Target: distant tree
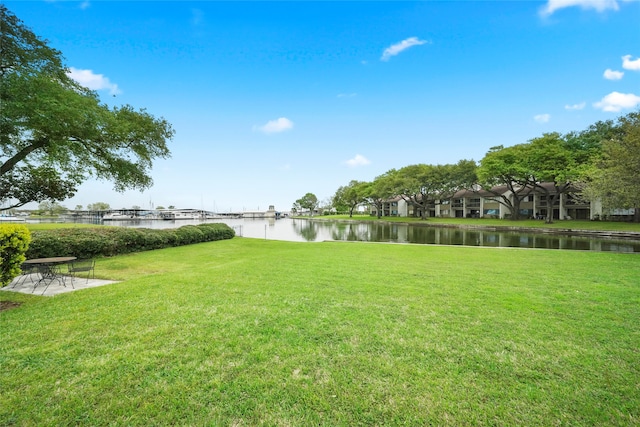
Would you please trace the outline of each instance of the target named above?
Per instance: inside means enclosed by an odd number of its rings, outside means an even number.
[[[109,204],[104,202],[98,202],[91,204],[87,205],[87,210],[96,211],[104,211],[109,210],[111,209]]]
[[[170,205],[169,204],[168,209],[175,209],[175,206],[174,205]]]
[[[317,207],[319,203],[317,197],[312,193],[307,193],[301,198],[296,200],[293,207],[298,209],[296,210],[309,210],[311,216],[313,216],[313,213]]]
[[[616,130],[609,134],[609,138],[603,139],[602,144],[603,155],[594,169],[590,171],[590,181],[587,187],[591,198],[599,198],[606,208],[634,208],[634,222],[640,222],[640,110],[619,118],[615,126]]]
[[[328,197],[318,201],[317,210],[323,215],[327,215],[331,214],[334,210],[332,206],[331,200],[332,199]]]
[[[164,210],[165,208],[164,206],[160,205],[155,208],[158,210]]]
[[[502,146],[492,147],[490,150],[480,162],[477,172],[478,184],[482,190],[491,194],[495,200],[507,208],[510,213],[510,219],[514,220],[518,220],[520,215],[520,203],[532,192],[533,187],[527,184],[527,180],[522,178],[526,177],[527,171],[523,166],[520,161],[524,154],[522,145],[518,145],[505,148]]]
[[[364,201],[368,203],[376,208],[377,217],[380,218],[384,215],[383,208],[384,202],[394,196],[393,177],[395,170],[391,170],[377,177],[371,182],[361,184],[358,191],[360,191]]]
[[[568,149],[573,152],[577,162],[582,165],[596,164],[602,155],[603,145],[605,141],[620,138],[620,129],[614,121],[609,120],[607,121],[600,121],[579,132],[570,132],[564,136],[565,143]]]
[[[48,201],[44,201],[39,204],[38,208],[41,214],[50,215],[59,215],[67,211],[67,208],[55,202]]]
[[[332,199],[332,206],[339,212],[348,212],[350,217],[353,217],[353,212],[358,205],[362,204],[365,200],[364,191],[366,183],[355,180],[351,180],[348,185],[339,187]]]
[[[407,166],[391,173],[392,184],[395,194],[401,197],[409,204],[415,207],[422,219],[426,219],[430,206],[452,198],[455,193],[463,189],[470,189],[476,180],[476,166],[473,160],[461,160],[457,164],[435,165],[420,164]]]
[[[133,205],[132,208],[132,209],[137,210],[141,209],[141,207],[137,205]]]
[[[75,208],[75,210],[82,210],[83,208],[83,206],[81,205],[76,205]]]
[[[521,181],[522,185],[533,187],[538,192],[544,194],[547,204],[547,214],[545,218],[546,223],[553,223],[553,208],[561,195],[573,191],[573,187],[583,176],[587,165],[580,162],[582,152],[573,151],[571,147],[559,133],[548,133],[540,137],[532,139],[529,143],[523,146],[523,156],[520,160],[521,165],[525,168],[526,174]]]
[[[30,202],[60,201],[74,195],[79,184],[91,177],[112,181],[116,191],[147,188],[153,183],[149,173],[154,159],[170,157],[166,142],[174,136],[171,125],[163,119],[157,119],[144,110],[136,111],[130,106],[110,108],[101,103],[97,94],[80,85],[69,77],[60,52],[50,47],[22,23],[4,4],[0,4],[0,97],[2,109],[0,116],[0,210],[15,208]]]

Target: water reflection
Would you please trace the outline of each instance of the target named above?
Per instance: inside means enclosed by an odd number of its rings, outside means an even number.
[[[371,222],[364,222],[360,223],[331,221],[290,220],[293,224],[293,228],[306,241],[328,240],[382,242],[476,246],[533,248],[625,252],[640,252],[640,241],[630,240],[613,240],[563,235],[537,234],[522,234],[515,232],[502,232],[406,224]]]
[[[502,232],[429,226],[422,225],[374,222],[326,221],[299,219],[264,220],[238,219],[207,220],[207,222],[223,222],[234,228],[238,236],[276,240],[313,242],[326,240],[341,241],[391,242],[400,243],[456,245],[471,246],[508,247],[623,252],[640,253],[640,240],[612,240],[564,235],[536,234],[522,234],[514,232]],[[179,221],[137,220],[135,221],[111,221],[104,224],[129,227],[162,228],[175,228],[185,225],[194,225],[202,222],[185,220]]]

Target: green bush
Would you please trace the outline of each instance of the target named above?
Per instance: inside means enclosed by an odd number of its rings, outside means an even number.
[[[21,273],[20,266],[25,259],[25,255],[31,241],[31,236],[29,231],[26,226],[14,224],[2,224],[0,227],[0,286],[5,286],[10,283],[12,279]]]
[[[28,258],[37,258],[59,256],[74,256],[80,258],[92,258],[100,256],[109,256],[190,244],[234,238],[235,233],[227,224],[217,223],[215,224],[202,224],[197,226],[189,225],[175,229],[157,230],[141,228],[98,227],[94,228],[80,228],[37,230],[32,232],[32,241],[26,254]]]
[[[203,233],[205,240],[203,241],[212,241],[228,239],[234,238],[235,234],[234,230],[225,224],[219,223],[204,223],[197,226],[199,230]]]
[[[197,243],[204,241],[204,233],[196,227],[198,226],[190,225],[179,227],[175,232],[178,238],[178,245],[185,245]]]

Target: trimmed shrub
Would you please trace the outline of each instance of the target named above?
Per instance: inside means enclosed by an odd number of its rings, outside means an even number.
[[[25,255],[31,241],[31,236],[29,231],[26,226],[14,224],[0,224],[0,286],[3,287],[9,284],[13,278],[22,273],[20,267],[22,263],[26,259]]]
[[[235,234],[234,230],[225,224],[221,223],[204,223],[197,226],[201,231],[204,235],[205,239],[204,241],[212,241],[228,239],[234,238]]]
[[[187,225],[179,228],[174,231],[178,239],[178,245],[185,245],[203,242],[204,240],[204,234],[197,226],[191,225]]]
[[[175,246],[233,238],[236,234],[230,227],[222,223],[202,224],[197,226],[189,225],[174,229],[154,230],[156,229],[108,227],[37,230],[32,232],[32,240],[26,255],[30,258],[35,258],[59,256],[74,256],[80,258],[92,258],[100,256],[111,256],[135,252],[165,248]]]

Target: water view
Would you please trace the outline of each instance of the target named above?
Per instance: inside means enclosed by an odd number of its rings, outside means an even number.
[[[556,234],[535,233],[503,232],[431,226],[420,224],[407,224],[376,222],[332,221],[322,221],[303,219],[216,219],[205,222],[223,222],[233,228],[238,236],[263,239],[307,242],[330,241],[352,241],[473,246],[579,250],[613,252],[640,253],[640,240],[608,239]],[[109,221],[108,225],[129,227],[160,228],[175,228],[186,225],[197,225],[203,221],[178,220],[174,221],[144,220],[134,221]]]

